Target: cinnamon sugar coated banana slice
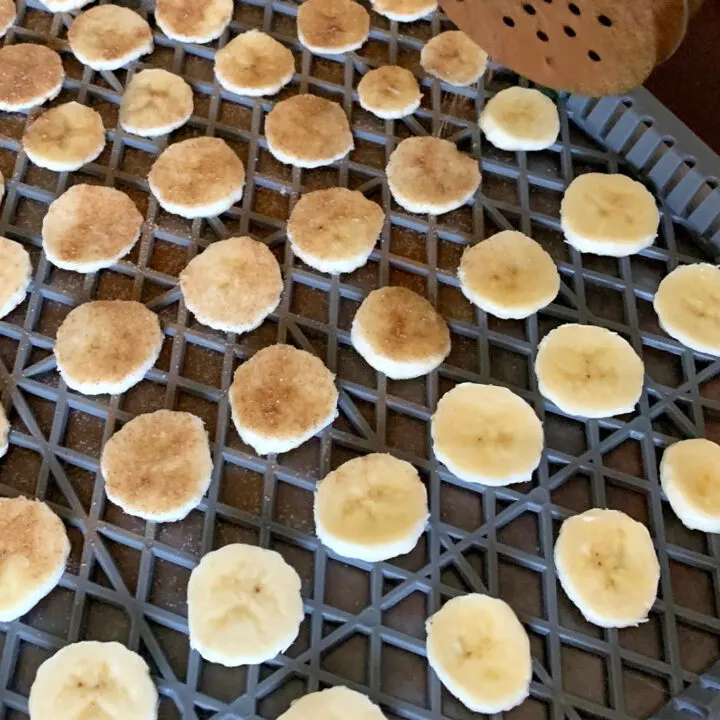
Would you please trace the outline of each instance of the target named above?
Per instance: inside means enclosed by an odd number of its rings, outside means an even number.
[[[169,133],[185,124],[191,117],[194,105],[192,89],[188,83],[179,76],[162,69],[147,69],[133,75],[122,97],[119,116],[121,126],[126,132],[146,137],[154,137]]]
[[[0,459],[6,454],[9,447],[9,439],[10,425],[4,408],[0,403]]]
[[[31,281],[32,267],[30,257],[24,246],[19,243],[0,236],[0,318],[6,316],[19,305],[24,299]]]
[[[219,37],[228,25],[232,17],[233,7],[233,0],[157,0],[155,8],[155,20],[164,34],[173,39],[185,42],[198,43],[206,43]]]
[[[56,172],[73,171],[94,160],[101,154],[105,146],[105,132],[101,115],[93,109],[75,102],[71,102],[51,108],[37,117],[24,132],[22,139],[22,146],[30,161],[36,165]]]
[[[216,52],[215,59],[215,75],[218,81],[226,90],[240,95],[253,96],[274,95],[292,79],[295,71],[295,62],[293,54],[289,49],[267,34],[257,30],[251,30],[237,36],[224,47]]]
[[[42,231],[43,248],[49,261],[58,267],[78,272],[89,273],[114,265],[130,251],[139,238],[143,217],[131,199],[124,193],[113,188],[91,185],[80,184],[73,186],[51,203],[43,220]]]
[[[478,46],[463,31],[445,31],[432,38],[426,43],[421,52],[420,61],[423,68],[427,73],[454,86],[468,86],[476,82],[486,71],[488,55]]]
[[[361,304],[352,323],[351,336],[353,347],[373,368],[393,379],[408,379],[426,375],[440,365],[450,352],[450,334],[446,323],[429,301],[409,289],[402,287],[384,287],[371,292]]]
[[[458,150],[454,143],[434,137],[411,137],[401,141],[391,155],[386,170],[388,186],[395,201],[406,210],[413,213],[438,215],[457,209],[470,200],[478,189],[481,177],[478,161]]]
[[[362,108],[383,119],[398,119],[411,114],[419,107],[422,96],[419,84],[412,72],[399,66],[389,65],[368,71],[361,79],[357,87],[359,102]]]
[[[223,139],[209,137],[198,137],[175,143],[164,150],[154,163],[148,176],[149,186],[161,206],[168,212],[188,218],[216,216],[226,211],[242,198],[245,179],[245,170],[242,161]]]
[[[210,327],[228,332],[242,333],[256,329],[278,305],[283,287],[283,282],[278,262],[267,246],[248,237],[236,237],[212,243],[199,255],[192,259],[180,275],[180,285],[186,306],[195,316],[198,321]]]
[[[17,11],[14,0],[0,0],[0,38],[4,36],[15,21],[17,15]]]
[[[400,22],[413,22],[429,15],[437,9],[438,5],[437,0],[371,0],[372,8],[378,13],[392,20]]]
[[[12,112],[29,109],[54,98],[60,93],[65,76],[61,59],[58,53],[44,46],[30,43],[22,43],[0,47],[0,110]]]
[[[106,442],[101,457],[101,469],[108,498],[128,514],[157,522],[170,522],[182,519],[198,504],[209,487],[213,469],[207,433],[202,420],[191,413],[164,410],[139,415],[127,423]]]
[[[124,66],[153,50],[153,37],[149,24],[142,16],[128,8],[110,4],[93,7],[85,11],[74,20],[68,32],[68,39],[72,52],[80,62],[96,70],[114,70]]]
[[[287,345],[277,344],[262,349],[237,368],[229,393],[233,421],[241,439],[261,455],[286,452],[302,444],[333,421],[337,415],[338,392],[334,383],[335,375],[328,370],[320,359],[309,353]]]
[[[328,54],[338,54],[359,49],[368,38],[370,27],[370,16],[363,6],[353,0],[305,0],[298,9],[297,18],[297,29],[299,42],[313,53]]]
[[[360,192],[337,187],[310,192],[302,196],[292,210],[287,225],[287,235],[294,253],[304,262],[317,270],[334,274],[350,272],[366,264],[384,225],[385,216],[381,207],[368,199]]]

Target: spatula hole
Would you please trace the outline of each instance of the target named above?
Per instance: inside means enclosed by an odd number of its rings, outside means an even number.
[[[503,21],[505,25],[512,28],[515,27],[515,23],[513,19],[512,18],[508,16],[503,16]]]
[[[571,13],[578,16],[582,13],[580,9],[577,5],[573,3],[569,3],[568,7]]]
[[[598,22],[602,25],[606,27],[611,27],[613,23],[611,19],[605,15],[599,15],[598,18]]]
[[[563,29],[565,33],[567,36],[572,38],[576,37],[576,33],[572,27],[566,25]]]
[[[523,5],[523,8],[526,13],[530,15],[534,15],[536,14],[536,10],[535,9],[531,4],[527,3]]]
[[[594,62],[598,62],[601,61],[601,58],[597,52],[591,49],[588,53],[589,58]]]
[[[538,39],[542,41],[543,42],[548,42],[549,39],[547,34],[542,31],[537,31],[536,35],[537,35]]]

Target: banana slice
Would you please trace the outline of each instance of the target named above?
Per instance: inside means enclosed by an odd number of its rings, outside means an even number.
[[[29,254],[21,244],[0,236],[0,318],[4,317],[21,304],[25,297],[31,281],[32,266]]]
[[[302,196],[291,212],[286,231],[294,253],[305,263],[320,271],[334,274],[350,272],[366,264],[384,225],[385,216],[381,207],[368,199],[360,192],[338,187],[310,192]]]
[[[561,203],[561,224],[567,242],[581,252],[617,257],[623,257],[635,254],[652,245],[657,235],[659,223],[659,212],[653,195],[640,183],[620,174],[587,173],[576,178],[568,187]]]
[[[439,34],[428,41],[421,51],[420,61],[423,68],[427,73],[454,86],[469,86],[476,82],[486,71],[488,55],[478,46],[463,31],[447,31]]]
[[[720,533],[720,446],[708,440],[699,438],[676,442],[665,451],[660,466],[660,476],[662,487],[673,510],[687,528],[713,533]]]
[[[514,231],[502,231],[466,250],[462,257],[458,273],[462,293],[473,303],[486,312],[498,317],[519,319],[528,317],[552,302],[558,294],[560,286],[560,277],[554,262],[541,245],[522,233]]]
[[[297,636],[304,614],[303,603],[300,592],[301,581],[297,573],[277,552],[244,544],[232,544],[206,554],[191,574],[188,586],[188,618],[191,647],[197,650],[206,660],[230,667],[263,663],[288,649]]]
[[[556,142],[560,131],[560,125],[558,111],[552,100],[538,90],[514,86],[499,92],[487,102],[479,119],[479,126],[490,143],[500,149],[508,151],[534,151],[546,149]]]
[[[9,447],[9,440],[10,424],[3,406],[0,404],[0,459],[6,454]]]
[[[69,102],[46,111],[30,124],[23,134],[22,142],[23,148],[31,162],[38,166],[57,172],[74,171],[96,159],[102,152],[105,146],[105,132],[101,115],[93,109],[75,102]]]
[[[343,557],[377,562],[410,552],[422,534],[429,516],[426,489],[414,467],[409,463],[395,458],[388,454],[374,453],[348,461],[326,476],[318,485],[314,500],[314,515],[317,534],[322,543]]]
[[[299,42],[312,53],[329,54],[339,54],[359,49],[368,38],[370,27],[370,16],[363,6],[353,0],[305,0],[300,6],[297,13],[297,31]]]
[[[704,263],[679,266],[662,280],[656,293],[653,304],[661,327],[672,337],[691,349],[720,357],[720,269],[713,265]]]
[[[539,344],[535,367],[539,392],[566,414],[578,417],[603,418],[631,412],[641,397],[644,375],[644,364],[629,343],[616,333],[600,327],[571,324],[565,324],[548,333]]]
[[[14,23],[17,16],[17,11],[14,0],[0,0],[0,38],[3,37]]]
[[[454,143],[434,137],[413,137],[402,140],[391,154],[386,170],[388,186],[393,197],[398,204],[411,213],[438,215],[449,212],[462,206],[472,198],[479,186],[481,176],[478,162],[465,153],[459,151]]]
[[[437,0],[370,0],[374,11],[392,20],[399,22],[413,22],[429,15],[437,9],[438,5]]]
[[[170,38],[184,42],[195,43],[206,43],[219,37],[228,25],[232,17],[233,9],[233,0],[157,0],[155,7],[155,20],[160,29]]]
[[[336,686],[325,690],[308,694],[293,702],[288,710],[279,716],[278,720],[386,720],[381,710],[364,695],[360,693],[343,686]]]
[[[620,511],[594,508],[564,521],[554,550],[555,565],[558,577],[566,594],[588,621],[602,627],[621,627],[634,626],[644,621],[656,598],[660,571],[652,540],[646,527]]]
[[[79,15],[72,23],[68,32],[68,39],[71,51],[81,63],[98,71],[113,71],[153,51],[153,38],[150,26],[142,16],[128,8],[110,4],[93,7]]]
[[[191,117],[194,106],[192,88],[181,77],[162,69],[147,69],[133,75],[122,97],[119,116],[121,126],[126,132],[145,137],[155,137],[169,133],[185,124]]]
[[[292,79],[295,71],[295,61],[292,52],[286,47],[270,36],[257,30],[251,30],[237,36],[215,55],[215,75],[219,83],[227,90],[240,95],[255,96],[274,95]]]
[[[529,404],[506,388],[463,382],[445,394],[440,400],[431,421],[431,433],[435,457],[460,479],[491,486],[499,486],[529,481],[540,462],[544,442],[542,424]]]
[[[3,70],[0,74],[0,110],[12,112],[16,112],[34,107],[54,98],[60,93],[65,76],[61,58],[58,53],[44,46],[31,43],[19,43],[0,47],[0,66]]]
[[[422,97],[419,84],[412,72],[400,66],[389,65],[368,71],[361,79],[357,87],[359,103],[362,108],[383,119],[398,119],[412,114],[420,105]]]
[[[506,711],[520,704],[529,694],[529,688],[532,677],[532,659],[528,635],[512,609],[502,600],[476,593],[452,598],[426,622],[428,662],[445,687],[468,708],[475,712],[490,714]]]
[[[32,720],[96,719],[113,720],[156,720],[158,713],[158,694],[150,675],[149,667],[142,657],[116,642],[85,641],[68,645],[57,652],[40,666],[30,691],[29,710]]]
[[[70,545],[63,523],[44,503],[22,497],[10,498],[0,498],[0,622],[10,622],[24,615],[55,587],[62,576],[70,550]]]
[[[347,155],[355,147],[347,116],[341,105],[317,96],[306,94],[300,94],[278,102],[267,115],[265,122],[265,133],[269,152],[280,162],[302,168],[313,168],[329,165]]]

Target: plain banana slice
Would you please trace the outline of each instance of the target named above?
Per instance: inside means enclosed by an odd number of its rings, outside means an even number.
[[[528,635],[512,609],[504,601],[480,594],[472,593],[451,599],[426,622],[428,662],[446,688],[467,707],[474,712],[490,714],[506,711],[520,704],[529,694],[529,688],[532,677],[532,659]]]
[[[318,484],[314,500],[314,515],[317,535],[325,545],[341,556],[373,562],[379,562],[412,551],[423,532],[428,516],[427,492],[414,466],[387,454],[374,453],[348,461],[329,474]]]
[[[486,71],[488,55],[468,37],[464,32],[455,30],[442,32],[428,41],[421,51],[420,61],[423,68],[427,73],[454,86],[469,86],[476,82]]]
[[[297,573],[277,552],[245,544],[232,544],[206,554],[191,574],[188,586],[188,617],[191,648],[195,649],[207,660],[231,667],[262,663],[287,650],[296,638],[304,616],[303,603],[300,592],[301,581]]]
[[[616,333],[600,327],[575,324],[565,324],[549,332],[539,344],[535,367],[540,393],[556,405],[562,412],[575,417],[602,418],[632,412],[642,393],[645,365],[629,343]]]
[[[0,47],[0,67],[4,70],[0,74],[0,111],[16,112],[34,107],[54,98],[60,93],[65,76],[61,58],[58,53],[42,45],[30,43],[19,43]]]
[[[279,716],[278,720],[386,720],[381,710],[364,695],[360,693],[343,686],[336,686],[325,690],[308,694],[293,702],[288,710]]]
[[[82,718],[97,720],[156,720],[158,712],[158,694],[151,678],[148,665],[141,656],[116,642],[85,641],[67,645],[40,665],[29,695],[29,710],[32,720],[78,720]]]
[[[560,287],[560,277],[554,262],[541,245],[522,233],[514,231],[502,231],[466,250],[462,257],[458,273],[462,293],[473,303],[483,310],[497,317],[519,319],[528,317],[555,300]]]
[[[4,317],[21,304],[25,297],[31,281],[32,271],[32,265],[29,254],[21,244],[0,236],[0,318]]]
[[[419,84],[412,72],[405,68],[393,65],[389,65],[368,71],[361,79],[357,87],[359,104],[364,109],[383,119],[398,119],[411,114],[420,106],[422,95]]]
[[[9,440],[10,424],[3,406],[0,404],[0,459],[6,454],[9,447]]]
[[[366,8],[353,0],[305,0],[297,10],[297,31],[299,42],[312,53],[327,54],[339,54],[359,49],[368,38],[370,27],[370,18]]]
[[[556,142],[560,131],[560,123],[557,109],[552,100],[538,90],[514,86],[500,91],[487,102],[479,118],[479,126],[490,143],[497,148],[508,151],[536,151],[546,149]]]
[[[581,252],[617,257],[623,257],[635,254],[652,245],[657,235],[659,223],[659,212],[653,195],[640,183],[622,174],[587,173],[579,176],[568,186],[561,203],[561,224],[567,242]]]
[[[215,74],[218,81],[228,91],[241,95],[252,96],[274,95],[292,79],[295,71],[295,62],[293,54],[289,49],[267,34],[257,30],[251,30],[239,35],[215,54]]]
[[[656,598],[660,571],[652,540],[646,527],[620,511],[594,508],[564,521],[554,550],[555,565],[558,577],[566,594],[588,621],[602,627],[621,627],[634,626],[644,621]]]
[[[228,25],[232,17],[233,9],[233,0],[157,0],[155,7],[155,20],[160,29],[170,38],[184,42],[195,43],[206,43],[219,37]]]
[[[686,527],[712,533],[720,533],[720,446],[708,440],[699,438],[676,442],[665,451],[660,466],[660,476],[662,487],[673,510]]]
[[[660,282],[653,304],[661,327],[672,337],[693,350],[720,357],[720,268],[705,262],[677,267]]]
[[[413,22],[429,15],[437,9],[438,5],[437,0],[370,0],[374,11],[392,20],[399,22]]]
[[[57,172],[74,171],[91,162],[99,156],[105,147],[105,132],[101,115],[93,109],[75,102],[71,102],[55,107],[45,112],[32,122],[23,134],[22,146],[29,159],[37,166]]]
[[[121,126],[126,132],[145,137],[155,137],[169,133],[185,124],[191,117],[194,105],[192,88],[179,76],[162,69],[147,69],[133,75],[122,97],[119,116]]]
[[[412,213],[438,215],[452,211],[465,204],[472,198],[479,186],[481,176],[478,162],[467,154],[459,151],[453,142],[434,137],[413,137],[402,140],[391,154],[386,170],[388,186],[395,201],[406,210]]]
[[[10,622],[24,615],[55,587],[62,576],[70,550],[70,544],[63,523],[45,503],[20,497],[10,498],[0,498],[0,622]]]
[[[463,382],[445,394],[440,400],[430,422],[434,454],[454,475],[464,481],[496,486],[529,481],[540,462],[544,443],[542,424],[529,404],[506,388]]]

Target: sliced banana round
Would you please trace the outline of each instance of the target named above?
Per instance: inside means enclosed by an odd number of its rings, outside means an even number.
[[[305,0],[297,10],[297,30],[299,42],[312,53],[329,54],[339,54],[359,49],[367,40],[370,28],[370,16],[363,6],[353,0]]]
[[[3,70],[0,74],[0,110],[14,112],[32,108],[56,97],[60,92],[65,75],[60,54],[44,46],[31,43],[19,43],[12,45],[6,45],[0,48],[0,66]]]
[[[428,662],[444,686],[467,707],[474,712],[492,714],[510,710],[528,697],[532,673],[532,660],[529,637],[511,607],[502,600],[476,593],[470,593],[450,600],[426,621]]]
[[[0,403],[0,459],[6,454],[9,447],[9,442],[10,424],[4,408]]]
[[[632,412],[642,393],[645,365],[629,343],[616,333],[600,327],[568,323],[561,326],[548,333],[539,344],[535,366],[539,392],[556,405],[562,412],[576,417],[601,418]]]
[[[428,374],[439,366],[451,350],[450,334],[446,323],[429,301],[409,289],[402,287],[384,287],[371,292],[361,304],[353,320],[351,331],[351,340],[354,348],[373,368],[393,379],[409,379]]]
[[[93,0],[43,0],[43,4],[50,12],[54,13],[69,12],[83,7],[91,2]]]
[[[294,253],[306,264],[320,271],[334,274],[350,272],[366,264],[384,225],[385,216],[381,207],[368,199],[360,192],[338,187],[314,191],[303,195],[293,209],[287,224],[287,235]]]
[[[393,197],[398,204],[411,213],[438,215],[454,210],[468,202],[478,189],[481,176],[478,162],[467,154],[459,151],[454,143],[434,137],[413,137],[402,140],[391,154],[386,170],[388,186]]]
[[[256,329],[279,304],[283,286],[280,268],[276,258],[265,244],[246,237],[237,237],[212,243],[199,255],[192,259],[180,275],[180,285],[186,306],[194,314],[198,321],[213,328],[228,332],[243,333]]]
[[[687,528],[713,533],[720,533],[720,446],[709,440],[698,438],[676,442],[665,451],[660,466],[660,476],[662,487],[674,512]]]
[[[660,572],[659,565],[650,535],[646,527],[620,511],[594,508],[563,521],[554,552],[556,571],[564,591],[589,622],[604,627],[621,627],[634,626],[644,621],[656,598]]]
[[[286,452],[304,443],[334,420],[337,416],[338,391],[334,383],[335,375],[328,370],[320,359],[311,354],[288,345],[277,344],[262,349],[237,368],[229,393],[233,421],[241,439],[261,455]]]
[[[339,104],[311,94],[300,94],[277,103],[268,114],[265,121],[265,134],[269,152],[280,162],[303,168],[313,168],[331,164],[347,155],[354,146],[353,138],[345,111]]]
[[[445,394],[440,400],[430,422],[434,454],[452,473],[462,480],[493,486],[500,486],[529,481],[540,462],[544,443],[542,424],[530,405],[507,388],[463,382]]]
[[[561,225],[567,242],[581,252],[618,257],[623,257],[635,254],[652,245],[657,235],[659,223],[659,213],[654,196],[640,183],[622,174],[587,173],[579,176],[568,186],[561,203]]]
[[[295,62],[293,54],[289,49],[267,34],[254,29],[239,35],[216,53],[214,70],[217,80],[226,90],[240,95],[253,96],[274,95],[292,79],[295,71]]]
[[[209,486],[213,469],[207,433],[200,418],[189,413],[164,410],[142,414],[127,423],[106,442],[101,457],[101,469],[108,498],[128,514],[157,522],[170,522],[182,519],[199,503]]]
[[[375,11],[391,20],[402,22],[413,22],[429,15],[437,9],[438,5],[437,0],[371,0],[372,7]]]
[[[455,30],[442,32],[432,38],[426,43],[421,52],[420,61],[423,68],[427,73],[454,86],[468,86],[478,81],[486,70],[488,55],[463,32]]]
[[[155,19],[158,25],[165,35],[176,40],[192,43],[206,43],[219,37],[228,25],[232,17],[233,9],[233,0],[157,0],[155,7]]]
[[[414,548],[423,532],[428,516],[427,492],[415,468],[409,463],[387,454],[375,453],[348,461],[326,476],[317,486],[314,501],[314,516],[317,534],[322,543],[341,556],[377,563],[409,552]]]
[[[57,585],[62,576],[70,550],[70,545],[64,525],[45,503],[20,497],[13,498],[0,498],[0,622],[10,622],[22,616],[31,609]]]
[[[192,88],[179,76],[162,69],[147,69],[133,75],[122,97],[119,116],[121,126],[126,132],[145,137],[155,137],[169,133],[185,124],[191,117],[194,105]]]
[[[130,251],[139,238],[143,217],[129,196],[116,189],[100,186],[80,184],[70,188],[50,204],[42,225],[42,244],[47,258],[55,266],[78,272],[89,273],[114,265]]]
[[[705,262],[677,267],[660,282],[653,304],[661,327],[672,337],[691,349],[720,357],[720,268]]]
[[[101,115],[93,109],[75,102],[69,102],[46,111],[34,120],[25,131],[22,138],[22,146],[30,161],[36,165],[57,172],[74,171],[96,159],[102,152],[105,146],[105,132]]]
[[[394,65],[388,65],[369,71],[363,76],[358,84],[357,89],[359,102],[362,108],[383,119],[398,119],[412,114],[420,105],[422,97],[419,84],[413,73],[405,68]]]
[[[32,264],[28,252],[21,244],[0,236],[0,318],[4,317],[17,307],[24,300],[31,281],[32,271]]]
[[[191,647],[197,650],[204,659],[230,667],[263,663],[286,651],[296,638],[304,615],[300,578],[297,573],[277,552],[244,544],[231,544],[205,555],[191,574],[188,586],[188,618]]]
[[[0,0],[0,38],[3,37],[14,23],[17,16],[17,11],[14,0]]]
[[[58,370],[69,388],[88,395],[122,393],[140,381],[158,358],[164,338],[158,316],[136,301],[89,301],[72,310],[58,328],[54,350]]]
[[[153,37],[149,24],[142,16],[128,8],[110,4],[96,6],[85,11],[72,21],[68,34],[70,49],[80,62],[97,71],[118,69],[153,51]]]
[[[308,694],[293,702],[288,710],[279,716],[278,720],[329,720],[333,719],[352,720],[386,720],[381,710],[364,695],[360,693],[343,686],[336,686],[325,690]]]
[[[514,231],[502,231],[466,250],[462,257],[458,272],[462,293],[473,303],[486,312],[498,317],[519,319],[528,317],[552,302],[558,294],[560,286],[560,277],[554,261],[541,245],[522,233]]]
[[[167,212],[189,218],[217,216],[228,210],[242,198],[245,181],[245,170],[242,161],[223,139],[210,137],[198,137],[172,144],[161,153],[152,166],[148,176],[149,187],[159,203]]]
[[[500,91],[487,102],[479,118],[479,126],[490,143],[500,149],[508,151],[536,151],[545,149],[556,143],[560,130],[559,115],[556,106],[551,99],[538,90],[515,86]]]
[[[65,646],[44,662],[39,668],[29,694],[29,710],[32,720],[60,720],[64,718],[106,718],[110,720],[156,720],[158,712],[158,694],[150,675],[149,667],[141,656],[116,642],[83,641]]]

